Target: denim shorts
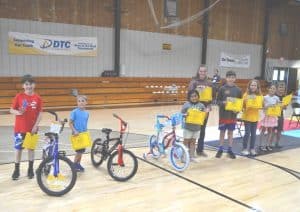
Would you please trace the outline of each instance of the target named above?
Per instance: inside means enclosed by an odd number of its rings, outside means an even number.
[[[236,126],[236,123],[232,123],[228,124],[219,123],[219,130],[224,131],[228,130],[229,131],[234,131]]]
[[[200,131],[193,131],[185,129],[183,131],[183,135],[184,139],[198,139],[200,135]]]
[[[85,149],[80,149],[74,151],[77,153],[84,153],[86,149],[84,148]]]
[[[14,148],[17,150],[21,150],[24,148],[22,147],[24,139],[26,134],[24,133],[14,133]]]

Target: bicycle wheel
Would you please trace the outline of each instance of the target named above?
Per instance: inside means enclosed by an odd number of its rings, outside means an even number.
[[[157,137],[156,135],[152,135],[149,140],[149,142],[150,154],[151,154],[153,158],[159,158],[161,154],[159,149],[159,145],[158,142]]]
[[[104,140],[103,142],[100,138],[96,139],[93,143],[91,150],[91,159],[92,163],[95,167],[99,167],[102,163],[104,160],[103,150],[104,146]]]
[[[117,150],[113,151],[113,152],[109,158],[107,163],[107,167],[109,175],[114,179],[118,181],[126,181],[133,177],[136,173],[138,168],[138,163],[136,158],[134,154],[128,150],[124,149],[123,150],[123,159],[124,165],[122,166],[121,167],[118,163],[118,157],[119,155]]]
[[[61,196],[69,192],[74,186],[77,178],[77,174],[73,164],[71,160],[63,156],[59,155],[58,158],[59,168],[59,172],[56,177],[55,175],[54,177],[54,161],[53,157],[50,157],[42,161],[38,168],[36,172],[38,184],[42,191],[51,196]]]
[[[187,149],[183,144],[176,141],[174,145],[171,147],[169,157],[170,162],[173,167],[176,171],[184,171],[189,165],[190,161],[190,157]]]

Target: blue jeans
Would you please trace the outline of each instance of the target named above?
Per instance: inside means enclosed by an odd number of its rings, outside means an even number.
[[[243,148],[246,149],[247,149],[247,146],[249,138],[251,135],[250,142],[250,149],[254,149],[256,137],[257,122],[252,122],[244,121],[245,130],[245,134],[243,138]]]

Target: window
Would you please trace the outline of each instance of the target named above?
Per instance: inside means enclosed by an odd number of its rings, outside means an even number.
[[[281,70],[280,72],[279,81],[284,81],[285,79],[285,70]]]
[[[165,0],[164,3],[164,16],[167,17],[176,17],[178,16],[177,5],[177,0]]]
[[[278,70],[273,70],[273,81],[277,81],[278,79]]]

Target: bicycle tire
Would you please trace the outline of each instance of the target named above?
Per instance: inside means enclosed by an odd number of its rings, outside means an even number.
[[[174,145],[171,147],[169,156],[169,160],[173,168],[177,171],[181,172],[185,170],[189,165],[190,161],[190,156],[188,151],[184,144],[180,143],[176,141]],[[177,163],[178,162],[180,163]]]
[[[148,143],[150,151],[151,156],[156,159],[160,157],[161,155],[158,144],[157,136],[156,135],[152,135],[150,138]]]
[[[98,167],[103,163],[104,159],[103,150],[102,152],[104,145],[103,146],[104,141],[103,141],[99,138],[95,140],[94,140],[91,150],[91,160],[94,167]],[[96,155],[99,157],[99,160],[95,159],[97,158]]]
[[[51,196],[61,196],[69,192],[74,186],[76,182],[77,178],[77,173],[74,166],[72,161],[66,157],[59,155],[58,157],[60,169],[61,172],[62,167],[64,167],[62,162],[65,162],[67,167],[71,170],[70,171],[71,176],[69,182],[66,186],[61,186],[66,188],[57,191],[51,190],[52,189],[45,184],[48,182],[53,182],[53,184],[64,181],[64,179],[57,179],[60,177],[56,177],[56,180],[52,174],[52,179],[50,181],[49,177],[51,177],[51,175],[49,175],[51,171],[50,170],[52,165],[51,164],[53,160],[53,157],[49,157],[41,162],[36,172],[37,178],[37,182],[42,191]],[[66,178],[64,177],[69,175],[64,173],[59,176]],[[57,188],[58,187],[62,185],[60,185],[52,185]],[[45,177],[46,179],[43,178]]]
[[[113,151],[111,155],[108,160],[107,165],[107,169],[110,176],[117,181],[119,181],[123,182],[128,180],[133,177],[136,173],[138,168],[138,163],[137,159],[134,154],[130,151],[125,149],[123,149],[123,159],[125,164],[124,167],[120,166],[117,161],[118,159],[118,152],[117,150]],[[129,167],[129,173],[122,177],[123,176],[118,175],[118,173],[115,169],[115,168],[119,168],[122,169],[121,172],[124,172],[125,167],[126,168]],[[133,163],[132,167],[128,166],[126,166],[127,162],[127,158],[129,158]]]

